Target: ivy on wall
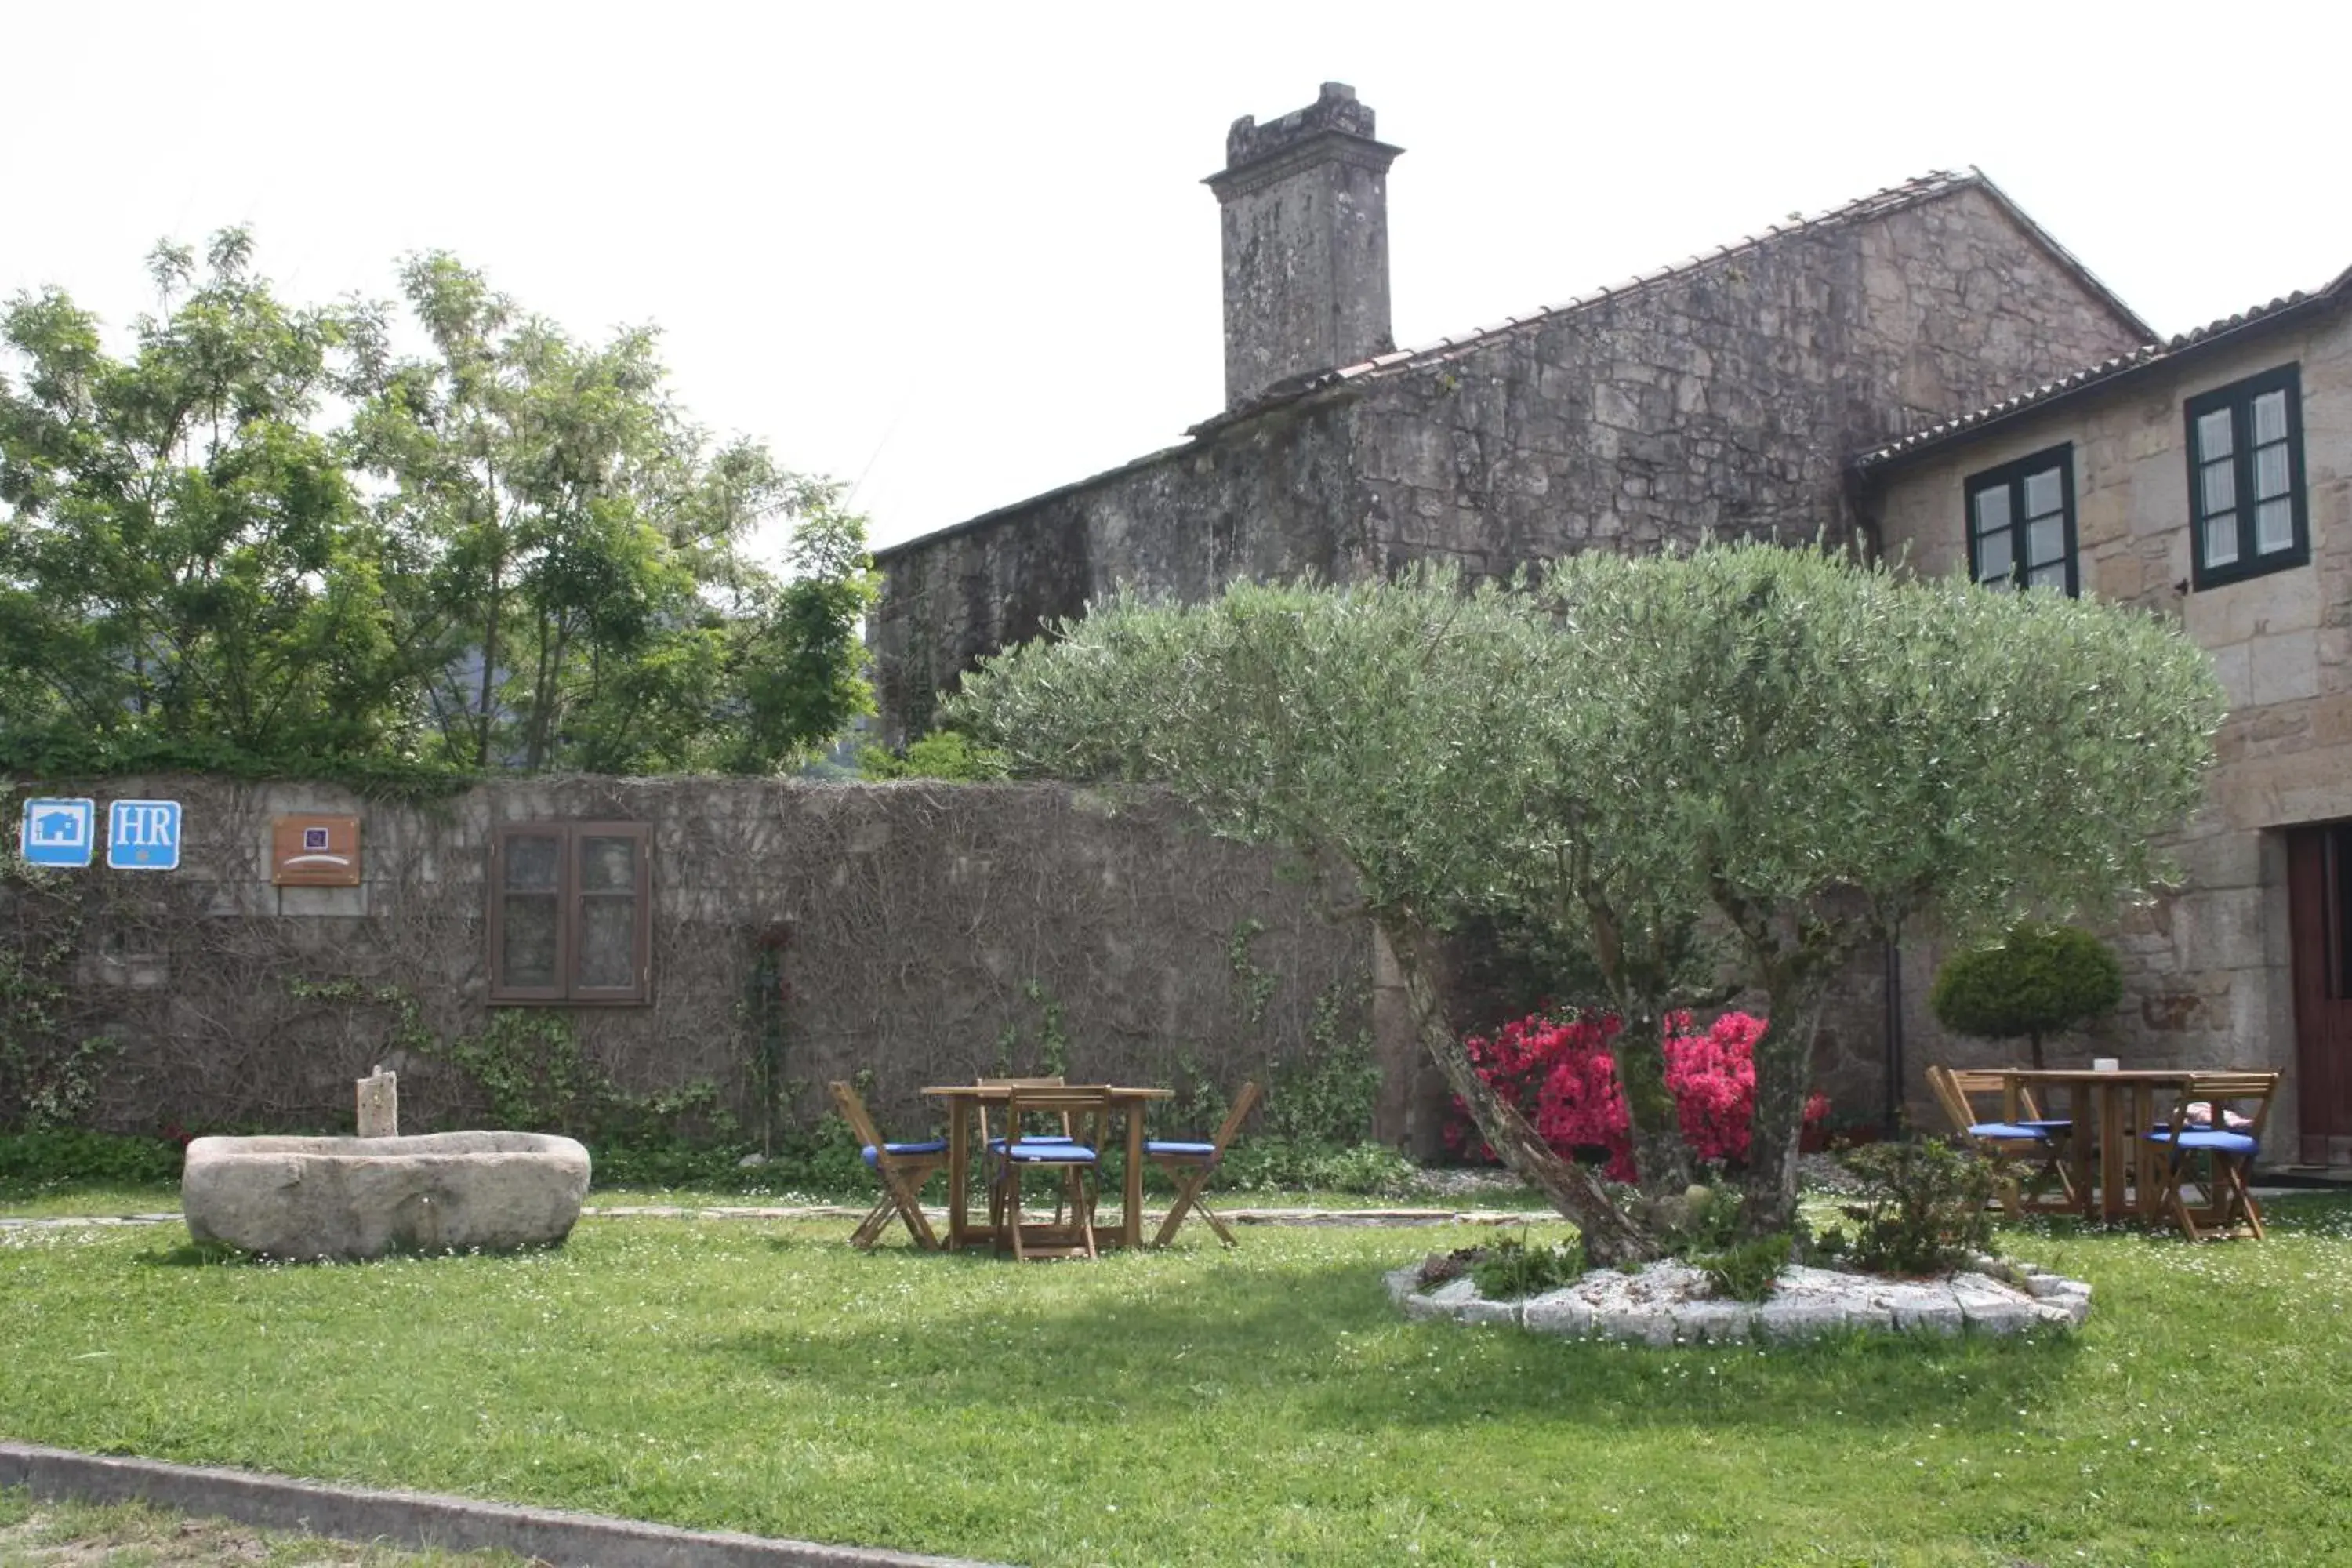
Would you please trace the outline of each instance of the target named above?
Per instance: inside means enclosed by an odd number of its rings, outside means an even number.
[[[185,776],[142,778],[141,793],[183,801],[189,826],[183,869],[168,875],[7,869],[0,892],[0,1132],[38,1117],[119,1131],[333,1131],[351,1125],[352,1080],[380,1063],[400,1072],[403,1122],[414,1128],[501,1124],[727,1145],[781,1160],[824,1127],[826,1080],[866,1074],[876,1114],[890,1127],[919,1127],[934,1111],[919,1087],[1014,1069],[1231,1091],[1250,1076],[1277,1083],[1314,1064],[1329,1084],[1363,1020],[1368,954],[1360,932],[1325,924],[1262,853],[1188,835],[1149,798],[1109,808],[1062,786],[570,778],[489,784],[464,796],[364,805],[365,885],[331,916],[300,913],[325,901],[271,887],[267,858],[273,813],[322,808],[320,787]],[[654,1000],[646,1005],[573,1010],[489,1007],[485,1003],[488,824],[529,818],[636,819],[655,824]],[[1320,1091],[1286,1097],[1336,1130],[1343,1100]],[[5,801],[11,821],[22,794],[104,793],[47,783]]]

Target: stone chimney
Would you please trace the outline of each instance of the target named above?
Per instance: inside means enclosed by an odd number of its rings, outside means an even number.
[[[1374,114],[1346,83],[1326,82],[1314,104],[1262,126],[1245,115],[1228,131],[1226,168],[1207,179],[1222,207],[1226,407],[1237,407],[1289,378],[1357,363],[1392,349],[1384,174],[1402,150],[1373,139]]]

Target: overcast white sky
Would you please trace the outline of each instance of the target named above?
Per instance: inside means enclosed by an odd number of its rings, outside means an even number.
[[[1349,81],[1404,153],[1389,180],[1395,334],[1404,347],[1514,315],[1930,170],[1975,163],[2167,334],[2329,279],[2352,262],[2352,5],[1493,5],[1466,0],[1051,5],[766,4],[110,4],[101,0],[0,0],[0,295],[57,283],[119,325],[152,303],[140,261],[153,241],[253,224],[260,268],[297,300],[392,296],[400,255],[446,247],[578,334],[657,322],[680,400],[708,426],[761,437],[787,465],[854,481],[877,545],[911,538],[1165,446],[1223,404],[1217,209],[1200,179],[1221,166],[1227,123],[1304,107],[1325,79]]]

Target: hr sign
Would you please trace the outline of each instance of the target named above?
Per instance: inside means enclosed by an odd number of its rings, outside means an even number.
[[[118,800],[110,803],[107,866],[116,869],[172,870],[179,865],[182,808],[178,801]]]

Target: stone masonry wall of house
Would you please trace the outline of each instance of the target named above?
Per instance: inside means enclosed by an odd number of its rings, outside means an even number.
[[[2081,591],[2137,605],[2174,620],[2212,654],[2230,704],[2204,806],[2175,844],[2185,888],[2127,912],[2112,935],[2127,973],[2126,1005],[2063,1055],[2114,1055],[2142,1067],[2265,1065],[2287,1071],[2273,1125],[2296,1126],[2294,1013],[2281,826],[2352,817],[2352,312],[2267,331],[2158,364],[1896,468],[1877,502],[1885,550],[1926,575],[1968,571],[1964,489],[1969,477],[2063,442],[2073,445]],[[2192,593],[2184,400],[2291,362],[2300,366],[2311,563]],[[1926,1101],[1916,1063],[1990,1061],[2008,1047],[1943,1037],[1923,1004],[1942,948],[1925,941],[1909,944],[1905,973],[1913,1094]]]
[[[1436,557],[1489,574],[1588,547],[1643,550],[1716,533],[1843,536],[1851,526],[1843,465],[1857,449],[2135,346],[2142,332],[2080,279],[1979,184],[1963,178],[1935,194],[1856,208],[1562,310],[1206,426],[1187,444],[940,534],[878,552],[886,585],[871,632],[887,736],[899,739],[928,722],[933,694],[981,658],[1125,583],[1185,599],[1203,596],[1236,577],[1354,576]]]
[[[442,1045],[485,1027],[488,1007],[487,879],[492,824],[541,820],[630,820],[652,824],[652,1005],[568,1010],[586,1058],[625,1091],[644,1096],[709,1082],[740,1115],[750,1111],[748,998],[763,935],[787,927],[784,1071],[799,1121],[821,1114],[825,1080],[871,1071],[876,1111],[893,1131],[926,1124],[919,1087],[991,1071],[1042,1069],[1057,1028],[1078,1079],[1170,1084],[1205,1079],[1223,1088],[1334,1048],[1360,1048],[1370,1008],[1370,941],[1360,925],[1330,925],[1267,854],[1192,834],[1165,799],[1120,801],[1055,786],[809,785],[750,780],[569,778],[499,782],[437,804],[387,805],[330,786],[181,778],[21,782],[5,805],[27,794],[180,799],[186,821],[183,867],[170,873],[85,870],[0,879],[0,937],[62,994],[45,1021],[9,1003],[7,1044],[110,1042],[86,1068],[97,1092],[87,1119],[115,1131],[331,1130],[351,1124],[354,1081],[380,1061],[400,1071],[404,1121],[411,1130],[475,1123],[484,1099],[465,1072],[430,1052],[392,1051],[403,1006]],[[365,880],[350,889],[272,887],[268,864],[272,816],[299,811],[358,814]]]

